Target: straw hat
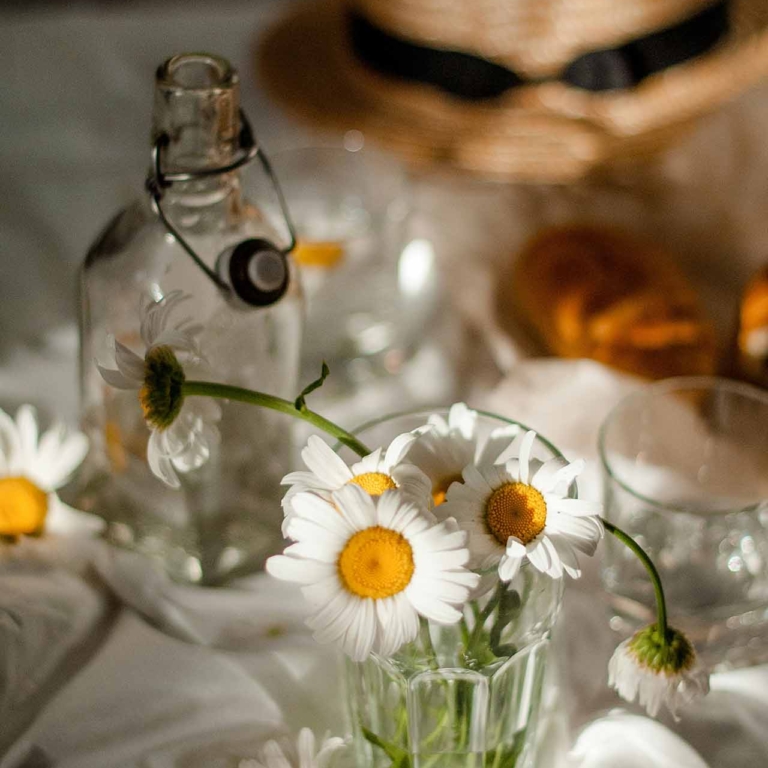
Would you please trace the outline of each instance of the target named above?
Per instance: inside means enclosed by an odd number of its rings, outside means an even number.
[[[768,72],[768,0],[443,0],[320,0],[292,10],[263,40],[257,55],[263,81],[273,97],[302,118],[324,129],[361,129],[366,136],[418,164],[446,163],[481,175],[521,180],[570,181],[617,160],[649,153],[675,138],[698,116],[748,88]]]

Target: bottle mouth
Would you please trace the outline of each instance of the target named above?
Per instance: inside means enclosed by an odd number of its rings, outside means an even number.
[[[167,87],[177,88],[185,90],[207,90],[233,87],[237,81],[237,74],[228,61],[224,59],[213,55],[201,53],[177,55],[167,60],[159,69],[157,75],[158,82]]]

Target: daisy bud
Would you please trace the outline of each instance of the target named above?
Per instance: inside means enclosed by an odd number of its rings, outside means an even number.
[[[646,627],[618,646],[609,663],[609,683],[627,701],[638,700],[639,704],[645,707],[650,716],[655,717],[664,703],[675,719],[679,719],[677,713],[679,706],[688,704],[709,693],[709,675],[698,661],[694,647],[683,633],[671,627],[667,627],[666,638],[657,625],[653,624]]]

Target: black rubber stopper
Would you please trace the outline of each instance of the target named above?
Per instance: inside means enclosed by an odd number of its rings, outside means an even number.
[[[242,301],[252,306],[265,307],[274,304],[286,293],[289,283],[289,270],[286,256],[267,240],[252,238],[238,244],[231,253],[228,268],[231,288]]]

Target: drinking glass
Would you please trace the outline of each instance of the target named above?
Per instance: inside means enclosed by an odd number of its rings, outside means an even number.
[[[294,255],[304,282],[307,318],[303,348],[302,381],[316,378],[324,359],[334,374],[329,383],[360,379],[362,374],[396,372],[414,350],[436,303],[437,284],[432,246],[424,240],[409,240],[408,233],[412,204],[411,188],[407,175],[395,159],[363,147],[361,141],[347,140],[345,146],[311,146],[281,151],[271,160],[284,192],[299,239]]]
[[[354,740],[353,747],[356,766],[412,768],[529,768],[533,765],[543,705],[550,634],[557,617],[563,593],[563,580],[550,578],[526,563],[510,583],[501,582],[495,569],[483,573],[482,587],[465,608],[465,615],[459,623],[448,627],[422,618],[419,636],[386,659],[373,653],[364,663],[346,662],[346,702]],[[388,444],[397,435],[424,425],[432,412],[448,417],[447,409],[390,416],[362,427],[354,433],[371,448]],[[516,423],[490,414],[478,413],[478,436],[482,442],[494,428]],[[533,456],[544,461],[561,455],[554,446],[538,435],[533,447]],[[351,462],[355,457],[344,447],[338,453]],[[527,429],[521,426],[519,441]]]
[[[671,624],[687,632],[708,664],[721,669],[768,661],[768,393],[742,383],[712,377],[674,378],[650,385],[620,402],[606,418],[599,436],[607,518],[636,538],[656,563],[665,587]],[[607,537],[603,575],[615,613],[612,626],[626,630],[654,620],[652,585],[636,557],[611,537]]]

